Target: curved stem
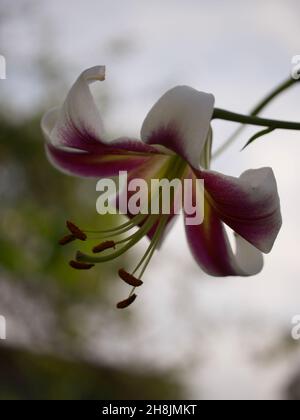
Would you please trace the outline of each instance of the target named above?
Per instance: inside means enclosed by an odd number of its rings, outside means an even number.
[[[221,119],[229,121],[237,122],[245,124],[268,127],[270,128],[277,129],[300,130],[300,123],[262,118],[257,117],[249,115],[249,116],[228,111],[223,109],[215,108],[212,119]]]
[[[273,90],[264,98],[251,110],[250,115],[252,116],[256,116],[277,96],[299,81],[298,79],[289,78],[283,82],[277,87]],[[220,146],[213,154],[212,158],[214,159],[220,156],[236,139],[243,130],[244,126],[242,125]]]
[[[254,116],[258,115],[263,108],[269,104],[274,98],[287,89],[292,86],[300,80],[297,79],[289,78],[283,82],[261,101],[250,113],[250,115]]]

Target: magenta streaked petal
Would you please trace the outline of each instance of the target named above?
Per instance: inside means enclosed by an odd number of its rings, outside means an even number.
[[[196,261],[205,273],[217,277],[230,276],[251,276],[260,272],[263,266],[263,260],[262,253],[257,249],[238,235],[236,237],[236,254],[234,254],[230,244],[223,224],[216,214],[212,211],[210,218],[206,218],[203,224],[198,226],[188,225],[185,226],[188,242],[192,253]]]
[[[128,138],[121,138],[108,140],[105,132],[101,116],[92,96],[89,85],[94,82],[104,80],[105,74],[105,70],[104,66],[96,66],[85,71],[81,74],[70,90],[62,107],[49,110],[44,116],[41,123],[42,130],[47,142],[56,147],[69,148],[99,154],[107,151],[107,147],[135,152],[148,153],[158,153],[155,148],[145,144],[142,141]]]
[[[150,156],[163,154],[151,146],[143,143],[142,141],[128,138],[118,138],[109,142],[105,138],[102,120],[91,93],[89,86],[91,82],[104,80],[105,70],[103,66],[97,66],[83,72],[72,87],[62,107],[50,110],[43,117],[41,125],[46,141],[47,154],[51,162],[58,168],[65,172],[81,176],[97,177],[118,175],[118,171],[129,171],[148,161]]]
[[[264,253],[270,252],[281,227],[282,221],[280,209],[280,202],[278,194],[276,180],[271,168],[262,168],[255,170],[249,170],[245,172],[238,178],[228,176],[212,171],[205,171],[199,172],[198,176],[204,179],[208,199],[218,215],[225,223],[246,240]]]
[[[214,107],[214,99],[213,95],[201,92],[186,86],[177,86],[164,94],[152,108],[148,114],[143,124],[141,132],[141,137],[144,142],[150,144],[163,146],[184,158],[189,164],[195,168],[199,168],[200,156],[208,136],[212,116]]]
[[[60,170],[68,174],[84,177],[107,177],[118,176],[120,171],[131,171],[151,160],[153,156],[145,154],[134,154],[126,153],[126,151],[108,148],[107,152],[95,153],[79,151],[54,147],[53,145],[47,143],[46,148],[47,155],[52,164]]]
[[[204,215],[204,220],[202,224],[198,225],[189,225],[185,224],[186,234],[191,251],[195,259],[201,268],[208,274],[214,276],[247,276],[254,275],[261,271],[263,264],[262,253],[238,235],[236,235],[236,253],[233,252],[223,223],[214,209],[210,204],[208,200],[205,200]],[[189,177],[194,180],[196,176],[190,173]],[[196,182],[195,182],[193,191],[195,195]]]
[[[41,126],[47,141],[57,146],[61,146],[70,147],[82,150],[89,150],[89,147],[96,147],[98,142],[105,142],[105,134],[102,120],[90,90],[89,85],[96,81],[103,81],[105,77],[105,66],[97,66],[84,71],[78,78],[70,90],[62,107],[50,110],[44,116],[42,120]]]

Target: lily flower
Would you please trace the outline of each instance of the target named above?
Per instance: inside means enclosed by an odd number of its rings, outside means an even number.
[[[97,66],[83,72],[72,87],[62,107],[52,109],[45,114],[41,124],[46,143],[47,155],[54,166],[66,173],[82,177],[115,177],[122,171],[128,171],[128,179],[142,178],[149,183],[153,178],[184,179],[193,179],[192,195],[196,197],[197,179],[203,179],[205,187],[205,211],[203,224],[197,225],[185,224],[186,234],[191,251],[202,270],[211,276],[250,276],[259,273],[263,266],[263,253],[270,252],[281,226],[280,204],[275,177],[271,168],[264,168],[247,170],[238,178],[225,175],[209,169],[212,137],[211,125],[214,109],[214,95],[198,91],[188,86],[178,86],[166,92],[154,105],[144,120],[141,130],[141,140],[127,138],[109,139],[105,132],[101,117],[93,99],[89,86],[92,82],[105,80],[105,66]],[[74,268],[89,269],[95,264],[105,262],[118,257],[135,245],[145,236],[150,237],[150,244],[140,261],[131,273],[122,269],[118,272],[121,278],[133,287],[129,297],[117,305],[122,309],[136,300],[135,289],[142,284],[141,278],[155,251],[160,245],[175,215],[138,215],[129,215],[129,221],[117,228],[99,232],[106,240],[100,244],[94,244],[92,256],[78,252],[71,264]],[[73,224],[68,223],[69,235],[63,238],[63,244],[77,238],[83,240],[90,232],[83,232]],[[236,244],[233,251],[225,228],[225,224],[233,230]],[[128,233],[128,238],[117,240],[118,235]],[[185,223],[190,215],[183,213]]]

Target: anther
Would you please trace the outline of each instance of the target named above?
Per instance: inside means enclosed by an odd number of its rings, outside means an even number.
[[[132,295],[128,297],[128,298],[124,300],[119,302],[116,306],[118,309],[122,309],[126,308],[134,302],[137,297],[137,295],[136,294],[132,294]]]
[[[77,238],[72,234],[68,235],[67,235],[60,239],[59,242],[60,245],[65,245],[75,240]]]
[[[83,270],[87,270],[92,268],[93,266],[94,268],[94,264],[87,263],[71,260],[69,263],[70,266],[75,269]]]
[[[69,221],[66,222],[67,227],[72,234],[78,239],[84,241],[87,239],[87,235],[78,227],[73,223]]]
[[[105,241],[95,246],[92,251],[94,252],[92,253],[99,253],[111,248],[115,248],[115,244],[116,245],[114,241]]]
[[[134,287],[138,287],[142,285],[143,283],[142,281],[131,274],[130,274],[123,269],[120,269],[118,273],[120,278],[128,284]]]

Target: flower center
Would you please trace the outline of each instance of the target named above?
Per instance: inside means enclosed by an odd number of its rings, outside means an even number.
[[[119,277],[131,287],[131,289],[128,297],[117,304],[117,308],[125,308],[131,304],[136,298],[135,290],[143,284],[142,278],[163,236],[166,226],[173,214],[171,209],[171,214],[163,214],[161,206],[158,214],[151,214],[150,209],[152,208],[150,204],[147,214],[139,214],[135,215],[128,221],[115,228],[104,230],[93,230],[81,229],[72,222],[67,221],[67,227],[69,231],[69,235],[67,235],[59,241],[62,246],[76,239],[83,241],[92,241],[93,245],[91,246],[92,254],[87,254],[77,250],[75,260],[69,261],[72,268],[83,270],[93,268],[95,264],[104,263],[116,259],[128,251],[139,242],[147,235],[151,236],[151,241],[144,254],[138,263],[130,273],[123,268],[119,270]],[[168,164],[160,177],[171,181],[175,179],[182,180],[188,165],[180,158],[176,156],[171,156]],[[158,199],[161,204],[162,200],[162,189],[159,188],[157,191],[151,192],[151,200]],[[169,200],[171,200],[170,209],[174,207],[171,203],[174,203],[176,191],[172,189]],[[126,234],[125,239],[121,236]],[[97,239],[98,243],[93,242]]]

